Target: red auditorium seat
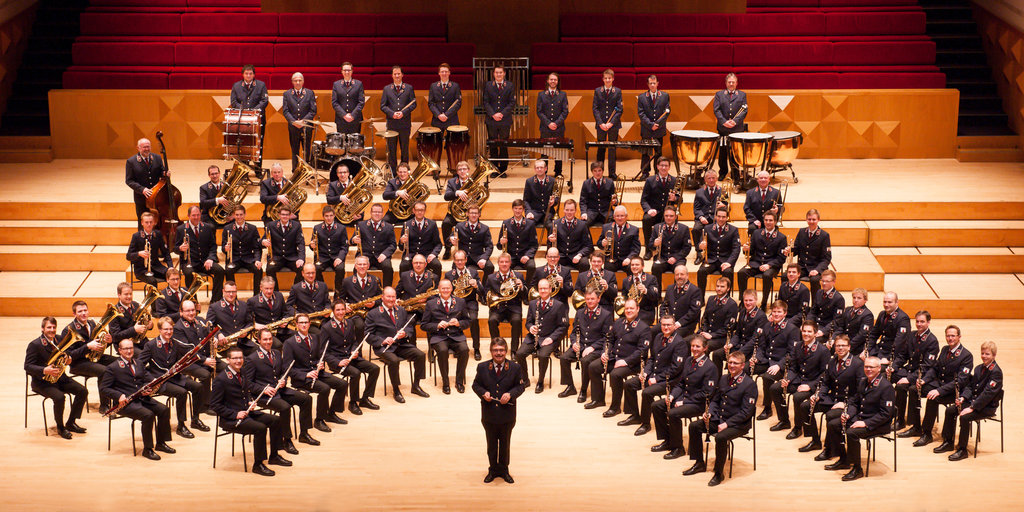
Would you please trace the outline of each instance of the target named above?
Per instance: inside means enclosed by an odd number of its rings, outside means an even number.
[[[563,66],[569,64],[573,67],[592,67],[596,66],[613,67],[633,66],[633,56],[632,45],[628,43],[537,43],[532,46],[531,57],[531,64],[535,67]]]
[[[889,6],[898,6],[917,5],[917,0],[819,0],[820,6],[824,8],[833,7],[866,7]]]
[[[211,7],[220,8],[251,7],[260,8],[261,6],[261,0],[187,0],[188,7]]]
[[[465,71],[471,68],[475,48],[474,44],[462,43],[420,43],[416,44],[402,43],[376,43],[373,48],[374,74],[390,74],[392,65],[401,65],[405,75],[420,73],[434,74],[438,65],[442,62],[447,62],[458,71]]]
[[[637,14],[628,16],[632,27],[631,33],[634,40],[649,37],[706,37],[725,36],[729,32],[730,15],[720,14]]]
[[[731,66],[733,62],[733,45],[725,42],[715,43],[637,43],[633,45],[633,61],[636,68],[683,66]]]
[[[602,75],[600,70],[595,72],[579,73],[560,73],[560,88],[567,90],[593,90],[602,85]],[[637,80],[637,75],[630,69],[626,71],[618,70],[615,71],[615,85],[623,89],[630,89],[635,88],[634,84]],[[532,89],[542,89],[546,88],[546,75],[534,74],[530,85]],[[644,81],[644,89],[646,89],[646,74],[643,79]]]
[[[168,89],[168,73],[123,72],[79,71],[73,67],[65,71],[62,78],[62,85],[64,89]]]
[[[875,66],[888,65],[917,64],[934,64],[936,55],[935,43],[931,41],[883,42],[841,42],[833,43],[833,61],[836,66],[853,65]]]
[[[925,34],[926,14],[921,10],[916,11],[896,12],[830,12],[825,14],[825,33],[830,36],[841,35],[871,35],[875,34],[888,35],[906,35]]]
[[[72,48],[72,60],[74,65],[81,66],[130,66],[134,65],[155,66],[171,66],[175,65],[174,44],[167,42],[106,42],[102,43],[86,42],[75,42]]]
[[[447,38],[447,21],[446,14],[394,14],[388,13],[376,15],[376,36],[381,37],[397,37],[401,38],[432,37]]]
[[[801,43],[777,42],[775,43],[735,43],[733,50],[733,62],[736,67],[749,66],[797,66],[832,65],[832,43],[826,42],[811,42]]]
[[[372,37],[376,35],[376,14],[300,13],[280,13],[279,18],[279,32],[280,36],[312,39],[320,37]]]
[[[819,0],[747,0],[747,8],[776,7],[798,7],[813,8],[819,6]]]
[[[321,67],[326,67],[339,70],[342,63],[348,61],[359,67],[368,66],[373,66],[374,44],[367,42],[345,44],[309,42],[311,43],[279,43],[274,46],[274,67],[294,68],[300,71],[304,68]]]
[[[187,72],[177,72],[173,71],[169,74],[168,81],[168,88],[172,89],[229,90],[233,84],[241,78],[239,71],[229,73]],[[258,74],[257,79],[266,80],[268,76]]]
[[[139,13],[117,12],[83,12],[80,16],[80,27],[82,35],[110,36],[132,35],[165,36],[181,36],[181,15],[177,13]]]
[[[183,13],[181,17],[181,35],[186,36],[278,36],[278,15],[274,13]]]
[[[188,2],[185,0],[90,0],[90,8],[99,7],[112,7],[125,8],[142,9],[152,7],[168,7],[183,8],[187,7]]]
[[[600,13],[586,13],[570,14],[561,14],[560,23],[560,37],[589,37],[599,34],[601,38],[609,41],[620,40],[627,40],[631,34],[632,25],[627,15],[611,15]]]
[[[740,37],[778,35],[783,36],[820,35],[825,34],[825,17],[823,13],[807,12],[803,13],[776,13],[734,14],[729,16],[729,36]]]
[[[174,63],[178,66],[236,66],[240,68],[243,64],[252,64],[258,66],[272,66],[274,61],[274,45],[267,43],[174,43]]]

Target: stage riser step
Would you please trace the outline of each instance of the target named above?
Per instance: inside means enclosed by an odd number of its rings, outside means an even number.
[[[910,246],[929,247],[1004,247],[1011,246],[1015,247],[1024,246],[1024,229],[965,229],[951,228],[947,229],[935,228],[901,228],[897,229],[877,228],[870,230],[870,247],[906,247]],[[837,245],[835,241],[833,236],[833,245]]]
[[[1024,273],[1024,255],[875,255],[876,260],[886,273],[914,274],[923,273],[952,273],[956,274],[971,273],[991,273],[997,271],[1001,273]]]

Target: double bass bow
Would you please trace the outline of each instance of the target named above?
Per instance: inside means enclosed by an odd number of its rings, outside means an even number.
[[[156,225],[161,232],[167,247],[174,246],[177,225],[182,224],[178,217],[178,209],[182,202],[182,196],[180,190],[173,185],[170,179],[166,148],[162,138],[164,134],[160,131],[156,131],[156,137],[161,147],[163,175],[156,185],[152,186],[152,193],[146,200],[146,206],[149,212],[153,213],[156,218]]]

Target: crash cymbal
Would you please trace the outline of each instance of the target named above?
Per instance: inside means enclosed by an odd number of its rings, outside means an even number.
[[[396,137],[400,134],[396,131],[392,130],[387,130],[382,132],[379,132],[375,135],[385,138],[391,138]]]

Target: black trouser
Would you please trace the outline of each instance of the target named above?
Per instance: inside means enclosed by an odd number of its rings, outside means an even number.
[[[194,274],[200,274],[212,277],[212,286],[210,300],[211,303],[222,299],[222,291],[225,278],[225,269],[216,262],[214,262],[209,270],[205,270],[205,265],[201,266],[197,271],[195,267],[190,269],[186,266],[183,272],[185,279],[185,284],[186,288],[191,286]]]
[[[649,216],[647,211],[643,212],[642,223],[643,242],[644,247],[648,249],[653,255],[653,246],[650,245],[652,241],[651,236],[653,228],[656,224],[663,222],[664,206],[653,216]]]
[[[563,124],[560,130],[552,131],[547,128],[547,126],[542,126],[540,129],[540,138],[560,138],[564,137],[565,128]],[[563,164],[561,159],[556,159],[554,166],[554,175],[558,176],[562,174],[562,168]],[[550,163],[550,159],[548,155],[542,155],[549,168],[551,168]]]
[[[666,258],[659,261],[655,261],[652,265],[651,273],[661,281],[662,274],[674,274],[674,267],[680,265],[685,265],[685,260],[688,253],[684,254],[677,260],[673,263],[669,263]]]
[[[414,345],[407,344],[397,345],[378,355],[385,362],[394,393],[398,393],[401,382],[399,368],[399,363],[404,360],[412,361],[414,366],[414,379],[412,383],[413,386],[419,386],[419,381],[425,378],[425,353]]]
[[[587,216],[586,223],[587,228],[597,225],[598,226],[602,226],[606,222],[611,222],[611,215],[608,215],[608,212],[604,211],[599,212],[588,208],[585,212]],[[610,150],[614,152],[614,149]]]
[[[97,386],[105,370],[107,365],[114,361],[114,358],[108,355],[102,355],[99,362],[92,362],[85,358],[73,363],[70,367],[70,371],[72,375],[88,377],[93,377],[97,379]],[[104,411],[111,402],[100,392],[100,408]]]
[[[510,459],[510,440],[512,431],[515,425],[515,421],[504,423],[494,423],[482,421],[485,432],[487,443],[487,450],[489,462],[489,473],[499,476],[507,473]]]
[[[738,290],[741,296],[747,288],[748,281],[751,277],[756,278],[761,278],[762,283],[761,308],[763,310],[767,309],[768,300],[774,289],[774,279],[778,273],[779,269],[772,267],[762,272],[758,268],[746,266],[736,273],[736,277],[738,285]]]
[[[288,125],[288,132],[291,151],[292,173],[298,166],[298,161],[300,154],[300,148],[304,156],[304,160],[308,162],[311,158],[311,147],[313,135],[313,128],[309,127],[297,128],[290,123]]]
[[[590,267],[588,256],[581,256],[579,263],[573,263],[572,259],[576,256],[574,255],[571,256],[562,254],[559,260],[560,265],[569,267],[581,272],[589,271]]]
[[[467,262],[467,267],[472,273],[472,275],[477,275],[477,271],[482,271],[482,279],[485,281],[494,271],[494,265],[488,260],[490,259],[486,256],[481,259],[485,259],[485,266],[482,268],[477,265],[478,260],[471,260]],[[439,259],[434,261],[438,261],[438,267],[440,267]],[[529,283],[529,278],[524,282]],[[513,266],[514,270],[517,267]],[[442,273],[437,275],[443,275]]]
[[[297,259],[291,260],[283,258],[276,258],[267,263],[266,274],[275,280],[275,291],[279,291],[281,287],[277,276],[278,272],[291,272],[293,276],[292,282],[284,287],[287,291],[297,280],[301,279],[301,269],[296,267]],[[259,289],[259,284],[254,282],[254,291]]]
[[[166,280],[166,275],[167,267],[157,263],[154,258],[154,262],[151,266],[151,271],[154,276],[146,276],[145,263],[133,264],[133,274],[136,280],[155,286]]]
[[[59,430],[63,430],[66,423],[63,414],[65,405],[65,394],[72,395],[72,404],[67,423],[73,423],[81,417],[83,409],[88,399],[88,392],[86,387],[66,376],[61,378],[55,383],[38,384],[32,382],[31,389],[36,393],[52,400],[55,421]]]
[[[211,382],[212,375],[208,366],[197,364],[192,364],[184,369],[182,373],[192,377],[199,383],[198,393],[192,393],[193,407],[194,411],[205,411],[208,407],[211,391]],[[226,370],[225,362],[218,360],[217,365],[218,371]]]
[[[761,393],[762,399],[762,408],[770,414],[772,410],[772,406],[775,402],[775,400],[771,390],[772,386],[786,375],[786,369],[780,365],[779,371],[773,376],[767,372],[767,368],[772,365],[768,364],[763,372],[760,373],[762,385],[762,389]],[[781,414],[779,419],[782,419]]]
[[[682,433],[682,418],[695,418],[704,412],[703,406],[695,404],[686,404],[669,408],[664,400],[659,400],[652,405],[652,410],[657,439],[666,441],[668,447],[672,449],[683,448]]]
[[[572,372],[572,363],[577,360],[576,353],[571,347],[559,356],[560,364],[561,384],[575,388]],[[580,390],[582,394],[586,394],[590,381],[590,376],[588,369],[591,363],[595,360],[599,360],[602,353],[600,350],[594,350],[588,354],[582,357],[580,366],[581,370],[581,386]],[[583,346],[581,349],[581,354],[587,347]]]
[[[909,383],[905,384],[895,384],[897,415],[897,421],[905,419],[905,425],[913,427],[921,427],[921,398],[917,390],[916,384],[912,377],[908,379]]]
[[[448,339],[435,343],[430,343],[430,348],[435,351],[438,368],[445,386],[449,381],[449,352],[453,352],[456,354],[457,364],[455,381],[456,385],[465,385],[466,381],[466,369],[468,361],[468,347],[466,341],[458,341],[452,339]]]
[[[492,162],[503,176],[508,168],[508,150],[506,146],[502,145],[491,145],[489,151],[490,159],[500,159],[500,160]],[[497,126],[486,124],[486,130],[488,139],[497,140],[505,140],[509,139],[511,131],[511,125],[505,126]]]
[[[640,170],[645,177],[650,174],[653,167],[653,163],[660,157],[662,156],[662,148],[664,136],[659,137],[652,137],[648,140],[656,141],[657,145],[653,148],[647,149],[641,152],[642,154],[640,166]]]
[[[312,399],[307,393],[289,388],[281,388],[273,398],[265,397],[260,401],[261,405],[275,411],[282,419],[281,437],[283,441],[293,437],[292,426],[292,407],[298,405],[300,410],[299,414],[300,432],[305,435],[312,426]]]
[[[938,415],[938,409],[939,405],[948,405],[953,403],[954,399],[953,392],[938,396],[935,400],[926,399],[925,414],[921,425],[924,435],[930,436]],[[936,386],[930,385],[926,385],[922,387],[922,395],[925,396]]]
[[[810,291],[811,297],[815,297],[817,291],[821,288],[820,281],[822,276],[820,272],[814,276],[810,276],[808,272],[801,268],[801,280],[807,280],[809,284]]]
[[[536,265],[535,258],[529,258],[526,264],[517,259],[513,261],[511,267],[512,270],[525,270],[524,283],[528,284],[533,282],[533,279],[536,273]],[[489,273],[486,269],[483,279],[486,280],[490,273],[493,272],[493,266],[488,261],[488,265],[492,269]]]
[[[625,400],[624,411],[628,414],[639,414],[642,425],[650,427],[651,410],[655,397],[666,393],[666,382],[660,382],[642,387],[639,377],[635,376],[626,381],[626,386],[630,389],[625,394]],[[641,401],[638,408],[637,397],[637,391],[640,391],[641,397]]]
[[[409,163],[411,125],[407,125],[393,128],[388,127],[389,130],[393,129],[398,132],[398,137],[386,138],[388,155],[387,154],[388,161],[393,173],[397,176],[397,168],[399,161],[405,163]],[[399,147],[401,151],[401,159],[398,158],[398,151]]]
[[[734,165],[730,157],[730,147],[727,145],[719,147],[718,164],[718,177],[719,181],[725,180],[727,173],[731,171],[735,184],[745,189],[745,185],[741,183],[738,174],[738,170]],[[719,136],[727,136],[730,132],[723,133],[719,132]]]
[[[728,427],[718,432],[718,424],[710,424],[711,430],[715,432],[712,437],[715,441],[715,458],[714,473],[721,478],[724,474],[724,469],[728,456],[729,442],[749,432],[749,425],[745,425],[745,428]],[[701,445],[704,440],[704,435],[707,431],[707,426],[702,419],[690,422],[688,429],[690,434],[688,443],[690,459],[700,463],[706,463]]]
[[[702,233],[704,228],[706,225],[697,220],[696,220],[690,230],[693,250],[695,251],[695,261],[702,257],[703,251],[698,247],[703,237]],[[712,222],[713,218],[708,218],[709,223]]]
[[[715,336],[708,340],[707,349],[713,362],[717,368],[728,370],[725,366],[726,356],[724,348],[726,341],[725,336]],[[734,351],[737,347],[733,347]]]
[[[198,397],[201,392],[199,382],[186,377],[172,379],[173,381],[166,382],[159,390],[160,395],[166,396],[174,399],[178,426],[181,426],[185,424],[188,418],[187,413],[188,394],[191,393],[193,397],[192,402],[193,407],[192,416],[193,420],[199,419],[199,414],[204,411],[198,409]]]
[[[253,411],[236,427],[232,424],[228,426],[234,432],[239,434],[252,435],[254,452],[254,465],[261,463],[267,459],[267,434],[269,429],[270,447],[271,453],[276,455],[281,446],[282,434],[282,428],[281,417],[272,414]]]
[[[829,409],[825,412],[825,433],[824,446],[826,451],[832,456],[845,456],[845,448],[842,444],[842,440],[840,434],[839,425],[839,421],[843,412],[843,408],[832,408],[829,405]],[[811,436],[813,441],[820,441],[820,432],[816,429],[814,429]],[[837,428],[833,432],[832,425],[834,420]]]
[[[236,273],[244,269],[249,271],[253,276],[253,290],[259,290],[259,284],[263,276],[263,270],[256,267],[255,263],[234,262],[235,268],[227,267],[225,270],[225,281],[235,281]]]
[[[960,416],[960,410],[955,406],[946,407],[944,420],[942,428],[942,436],[943,440],[952,444],[955,441],[954,436],[956,429],[956,424],[958,417],[960,422],[959,431],[959,441],[956,442],[957,449],[966,451],[971,433],[973,422],[987,416],[980,415],[979,411],[974,411]]]
[[[393,285],[394,270],[391,258],[387,258],[382,262],[378,261],[376,257],[370,257],[370,268],[381,270],[382,274],[381,284],[382,288]]]
[[[375,364],[361,357],[358,357],[345,367],[342,374],[349,379],[349,390],[350,402],[356,403],[360,398],[365,399],[374,396],[376,383],[381,369]],[[360,374],[366,374],[367,378],[366,385],[362,395],[359,394]],[[336,369],[337,363],[333,363]]]
[[[599,122],[596,128],[596,141],[617,141],[619,134],[618,129],[614,128],[608,131],[601,130]],[[608,175],[612,180],[616,179],[616,148],[612,146],[607,148],[608,160],[607,168]],[[595,161],[600,162],[604,162],[606,148],[602,146],[598,146]]]
[[[803,435],[817,441],[820,441],[819,431],[817,433],[817,426],[814,422],[812,411],[810,409],[810,398],[815,392],[812,388],[812,391],[806,392],[799,392],[794,394],[793,401],[796,405],[794,411],[794,422],[793,424],[795,428],[802,428]],[[814,412],[826,412],[834,405],[830,403],[823,403],[820,398],[815,406]]]
[[[307,380],[300,389],[317,394],[317,408],[315,416],[316,420],[322,420],[326,418],[329,413],[336,413],[344,411],[345,400],[348,384],[345,380],[333,375],[327,374],[322,371],[316,381]],[[329,398],[331,389],[335,389],[333,399]]]
[[[520,366],[523,381],[529,386],[530,380],[526,358],[531,354],[536,353],[539,360],[539,365],[538,382],[543,383],[550,361],[550,357],[558,346],[558,340],[553,340],[550,344],[538,347],[534,340],[534,336],[528,333],[519,348],[515,354],[515,360]]]
[[[458,223],[450,213],[446,214],[441,224],[442,239],[446,252],[450,252],[452,247],[451,238],[453,230]]]
[[[444,274],[441,263],[440,258],[436,257],[426,264],[426,269],[438,276],[443,276]],[[412,264],[412,259],[414,255],[410,255],[407,257],[403,257],[399,265],[399,273],[405,272],[413,269]],[[426,258],[427,255],[422,255]],[[475,269],[475,263],[473,265]]]
[[[488,320],[489,334],[492,339],[499,336],[499,324],[504,322],[511,324],[511,350],[514,354],[518,349],[522,333],[522,311],[520,306],[514,305],[515,306],[503,309],[499,306],[490,310]]]
[[[613,410],[621,410],[621,405],[624,383],[627,378],[637,373],[628,366],[624,366],[617,368],[613,368],[616,361],[613,358],[609,360],[607,367],[608,371],[607,379],[610,385],[612,393],[612,398],[609,404],[609,408]],[[601,380],[604,373],[605,366],[599,358],[591,362],[588,368],[591,381],[596,383]],[[603,384],[599,387],[595,386],[592,390],[591,397],[593,401],[601,403],[605,402],[605,388]]]
[[[323,274],[326,271],[333,271],[335,274],[332,290],[336,293],[340,290],[342,290],[343,281],[345,277],[345,261],[343,260],[335,267],[333,258],[332,260],[322,260],[318,262],[316,279],[323,282],[324,281]]]
[[[154,421],[156,425],[156,442],[164,443],[171,440],[171,430],[169,421],[170,411],[165,405],[158,402],[149,397],[145,397],[130,403],[120,410],[118,414],[140,421],[144,449],[154,449]]]
[[[697,274],[697,284],[703,298],[706,294],[706,286],[708,275],[718,275],[730,279],[728,293],[732,293],[734,278],[734,267],[730,266],[727,270],[721,270],[721,265],[725,262],[718,260],[713,260],[709,266],[707,262],[699,267]]]
[[[479,354],[481,349],[480,336],[479,311],[479,303],[475,300],[470,300],[467,297],[466,304],[467,313],[470,321],[469,329],[472,340],[472,347],[475,353]],[[470,296],[475,298],[475,291],[474,294]],[[492,333],[492,339],[494,336]]]
[[[144,194],[135,193],[133,192],[133,198],[135,206],[137,222],[137,229],[141,231],[142,230],[141,221],[141,214],[150,211],[146,204],[147,199]]]
[[[847,448],[845,460],[847,463],[857,467],[861,466],[860,454],[861,446],[860,440],[871,437],[888,433],[892,427],[887,423],[873,430],[862,427],[856,428],[848,428],[846,439]]]
[[[780,421],[786,423],[790,423],[788,407],[783,396],[783,389],[780,381],[776,380],[770,384],[769,391],[771,400],[774,404],[776,412]],[[790,382],[785,391],[793,395],[793,400],[797,403],[801,400],[809,396],[810,392],[795,392],[798,387],[796,383]],[[782,368],[778,374],[780,378],[785,375],[786,369]]]

